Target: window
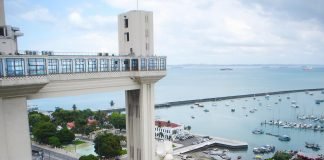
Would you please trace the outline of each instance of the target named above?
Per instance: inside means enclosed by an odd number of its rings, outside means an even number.
[[[149,33],[148,29],[145,29],[145,37],[149,37]]]
[[[5,28],[4,27],[0,27],[0,36],[5,36]]]
[[[138,59],[132,59],[132,70],[134,71],[138,71]]]
[[[123,59],[122,70],[123,71],[129,71],[130,69],[130,63],[129,65],[130,61],[131,60],[126,59],[124,61]]]
[[[86,71],[85,63],[85,59],[75,59],[75,72],[78,73],[82,73]]]
[[[61,67],[62,65],[62,73],[72,73],[72,60],[70,59],[63,59],[62,62]]]
[[[129,42],[129,32],[125,32],[127,33],[124,33],[125,39],[125,41]]]
[[[120,62],[119,61],[121,60],[117,59],[112,59],[111,62],[111,71],[119,71],[120,69],[119,64]]]
[[[160,61],[160,70],[166,70],[166,59],[165,58],[161,58]]]
[[[154,58],[149,58],[148,66],[148,70],[156,70],[157,64],[157,60]]]
[[[49,59],[48,62],[48,70],[49,74],[58,74],[59,72],[59,67],[58,60],[56,59]]]
[[[124,27],[127,28],[128,28],[128,19],[125,18],[124,21]]]
[[[148,15],[145,15],[145,23],[148,23],[149,20]]]
[[[0,59],[0,77],[3,77],[3,66],[2,59]]]
[[[147,60],[144,58],[142,58],[141,61],[141,70],[146,71],[147,69]]]
[[[29,58],[28,61],[28,75],[34,76],[35,75],[44,75],[46,74],[45,59],[43,58]]]
[[[23,76],[25,75],[24,71],[25,71],[24,63],[24,59],[20,58],[9,58],[7,59],[6,60],[6,66],[7,76],[12,77],[19,76]]]
[[[101,59],[100,62],[100,71],[103,72],[108,72],[109,70],[109,59]]]
[[[89,59],[88,62],[88,71],[91,72],[97,72],[97,59]]]

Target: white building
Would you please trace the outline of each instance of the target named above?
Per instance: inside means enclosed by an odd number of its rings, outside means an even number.
[[[169,121],[165,121],[157,120],[155,122],[155,138],[158,139],[162,139],[175,140],[175,138],[179,135],[183,135],[184,133],[184,126],[179,124],[173,123]]]
[[[119,15],[118,17],[119,51],[120,55],[127,55],[148,56],[152,56],[154,55],[153,32],[153,12],[147,11],[134,10]]]

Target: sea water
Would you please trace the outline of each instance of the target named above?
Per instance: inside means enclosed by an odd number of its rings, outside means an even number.
[[[247,159],[253,158],[252,148],[268,144],[275,145],[277,150],[302,150],[306,152],[315,152],[304,147],[306,141],[319,143],[323,149],[315,153],[324,153],[324,133],[311,131],[312,130],[288,129],[279,127],[266,125],[261,126],[261,122],[271,120],[279,120],[297,122],[297,115],[324,115],[324,108],[323,104],[318,105],[314,104],[316,99],[324,99],[324,95],[319,92],[312,92],[313,96],[303,92],[281,95],[274,95],[268,100],[263,97],[237,99],[232,102],[231,100],[217,102],[217,106],[212,105],[213,102],[205,103],[205,107],[211,112],[204,112],[202,108],[198,108],[190,109],[191,105],[187,105],[156,110],[156,117],[162,119],[185,125],[190,125],[192,129],[191,133],[222,137],[243,141],[248,143],[249,147],[247,151],[239,151],[235,153],[241,155]],[[155,92],[156,96],[156,103],[163,103],[173,101],[245,94],[286,90],[290,90],[312,88],[324,88],[324,69],[320,66],[308,71],[304,71],[300,66],[277,66],[273,67],[255,66],[226,66],[234,69],[232,70],[222,71],[220,66],[180,66],[168,68],[168,75],[157,83]],[[90,108],[94,110],[111,108],[108,103],[112,100],[115,102],[115,107],[124,107],[124,91],[120,92],[92,94],[83,96],[33,100],[27,103],[31,106],[36,106],[43,110],[54,110],[54,107],[61,107],[67,109],[71,109],[73,104],[77,105],[78,109]],[[291,142],[280,142],[278,138],[266,135],[255,135],[251,133],[255,128],[260,128],[267,132],[280,135],[285,134],[291,137]],[[296,101],[300,108],[296,109],[291,107],[291,100]],[[255,108],[258,110],[254,113],[248,111]],[[231,112],[232,107],[236,112]],[[290,101],[285,97],[291,97]],[[197,117],[193,120],[191,116]],[[225,106],[226,102],[229,106]]]

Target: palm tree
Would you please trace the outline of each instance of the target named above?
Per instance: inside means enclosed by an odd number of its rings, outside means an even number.
[[[76,111],[77,107],[76,108],[76,104],[73,104],[72,109],[73,107],[73,111]]]
[[[114,102],[112,99],[110,102],[110,106],[113,107],[115,103]]]

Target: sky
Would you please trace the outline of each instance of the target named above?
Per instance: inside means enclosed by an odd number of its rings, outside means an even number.
[[[155,55],[168,56],[168,64],[174,65],[179,64],[323,64],[324,60],[324,1],[319,0],[203,0],[139,0],[139,9],[153,11],[154,15],[154,35]],[[19,50],[47,50],[63,52],[101,52],[118,53],[118,41],[117,14],[136,9],[137,0],[5,0],[7,24],[19,27],[25,35],[19,39]]]

